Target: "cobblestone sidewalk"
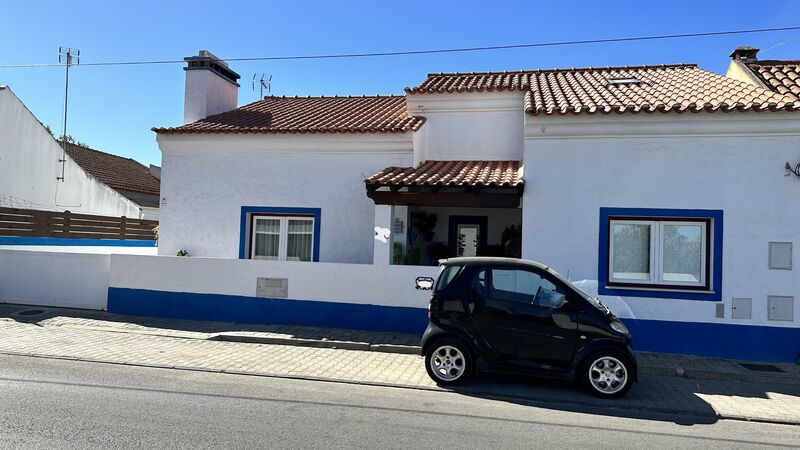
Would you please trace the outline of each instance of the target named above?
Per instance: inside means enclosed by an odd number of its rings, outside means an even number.
[[[79,310],[63,308],[42,308],[20,305],[0,304],[0,319],[28,322],[47,327],[59,327],[160,336],[235,342],[242,342],[381,351],[397,353],[418,354],[420,336],[411,334],[389,333],[271,324],[240,324],[220,322],[181,320],[119,315],[101,311]],[[747,369],[737,361],[689,356],[639,352],[637,356],[640,372],[644,374],[667,376],[678,376],[691,379],[697,379],[764,383],[780,383],[800,385],[800,364],[774,364],[782,373],[756,372]],[[20,315],[21,311],[40,310],[38,315]]]
[[[17,320],[4,316],[0,321],[0,353],[44,357],[53,357],[98,362],[267,376],[274,376],[427,389],[438,389],[426,375],[421,357],[415,355],[279,345],[251,344],[159,335],[155,333],[123,333],[85,327],[55,326]],[[654,374],[640,377],[640,381],[625,398],[611,402],[596,399],[570,384],[503,377],[481,378],[456,391],[461,395],[500,397],[511,400],[531,399],[556,409],[569,409],[571,404],[604,408],[604,414],[622,414],[630,410],[682,414],[687,417],[730,418],[800,424],[800,386],[782,383],[748,383],[718,380],[697,380]]]

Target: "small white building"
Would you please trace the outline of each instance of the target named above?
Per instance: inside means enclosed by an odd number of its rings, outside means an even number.
[[[153,219],[158,217],[158,179],[152,176],[149,169],[130,159],[116,156],[72,144],[66,144],[66,152],[8,86],[0,86],[0,206],[50,210],[68,210],[72,212],[110,216]]]
[[[460,255],[508,255],[542,261],[599,296],[632,327],[636,349],[755,359],[792,360],[800,356],[800,320],[795,303],[800,296],[800,278],[793,260],[793,245],[800,243],[800,179],[784,168],[800,164],[800,98],[685,65],[539,70],[514,72],[433,74],[402,96],[340,97],[270,97],[235,109],[238,76],[212,54],[188,58],[184,126],[155,129],[162,154],[163,172],[159,253],[168,256],[183,248],[193,256],[381,265],[430,263],[441,257]]]

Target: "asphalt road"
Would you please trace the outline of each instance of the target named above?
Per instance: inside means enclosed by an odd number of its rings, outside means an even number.
[[[651,415],[624,414],[604,415],[602,410],[575,409],[563,406],[473,397],[462,394],[163,369],[156,369],[28,357],[0,356],[0,445],[4,448],[174,448],[178,447],[207,448],[515,448],[741,448],[771,445],[789,447],[800,445],[800,427],[782,425]]]

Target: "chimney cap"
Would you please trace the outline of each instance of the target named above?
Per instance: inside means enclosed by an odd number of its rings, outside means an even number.
[[[757,54],[760,49],[750,46],[738,46],[730,55],[730,57],[735,60],[757,60]]]
[[[237,80],[241,78],[239,74],[229,68],[227,63],[209,51],[207,50],[200,50],[197,56],[184,57],[184,60],[188,63],[184,70],[205,69],[211,70],[223,78],[238,86]]]

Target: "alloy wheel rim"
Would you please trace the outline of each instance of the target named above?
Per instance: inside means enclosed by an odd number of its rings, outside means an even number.
[[[628,379],[627,369],[623,363],[616,358],[608,356],[597,358],[589,367],[589,371],[588,375],[591,384],[594,389],[603,394],[614,394],[622,390],[627,383]]]
[[[465,359],[463,354],[458,348],[448,345],[444,345],[439,347],[434,351],[430,360],[430,366],[436,377],[444,381],[453,381],[461,377],[465,371]]]

